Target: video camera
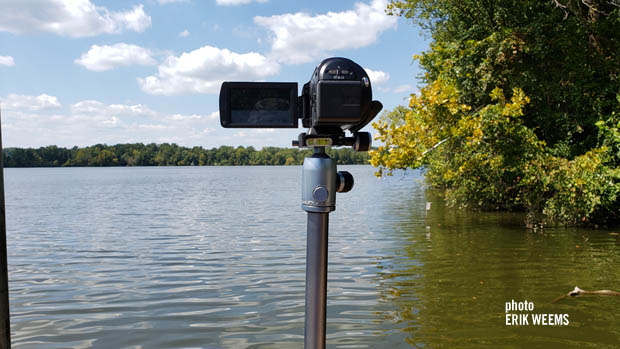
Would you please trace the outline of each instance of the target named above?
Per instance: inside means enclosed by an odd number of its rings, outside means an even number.
[[[301,96],[298,96],[298,83],[250,82],[224,82],[220,89],[220,124],[226,128],[298,128],[298,119],[302,119],[302,125],[310,130],[306,133],[301,133],[293,146],[314,148],[314,153],[304,158],[302,172],[301,209],[307,212],[306,290],[304,340],[304,348],[325,348],[326,323],[328,219],[328,214],[336,209],[336,194],[350,191],[354,184],[354,177],[347,171],[337,171],[337,161],[327,154],[325,147],[349,145],[357,151],[369,151],[371,143],[370,132],[358,132],[373,119],[382,108],[382,103],[372,100],[371,82],[365,70],[349,59],[336,57],[323,60],[315,69],[309,82],[303,85]],[[351,133],[351,137],[344,136],[346,129]]]
[[[323,60],[315,69],[309,82],[303,85],[301,96],[297,96],[298,86],[297,82],[224,82],[221,87],[219,100],[221,125],[225,128],[298,128],[298,119],[302,119],[302,125],[309,129],[308,133],[302,133],[292,145],[301,147],[316,146],[333,146],[352,145],[356,151],[366,151],[370,149],[371,137],[369,133],[359,131],[373,119],[383,107],[379,101],[373,101],[370,79],[363,68],[349,59],[336,57]],[[345,129],[351,133],[353,137],[345,137]]]

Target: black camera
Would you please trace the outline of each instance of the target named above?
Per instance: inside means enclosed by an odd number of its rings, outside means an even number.
[[[370,147],[370,134],[358,134],[359,130],[369,123],[382,109],[382,103],[372,100],[372,92],[370,79],[363,68],[349,59],[335,57],[323,60],[315,69],[309,82],[303,85],[301,96],[297,97],[298,83],[248,82],[223,82],[220,92],[220,119],[222,127],[229,128],[298,128],[298,119],[302,119],[302,125],[309,129],[308,134],[302,133],[294,145],[303,146],[317,145],[311,139],[329,139],[332,145],[354,145],[360,151]],[[349,130],[354,137],[345,137],[344,130]]]

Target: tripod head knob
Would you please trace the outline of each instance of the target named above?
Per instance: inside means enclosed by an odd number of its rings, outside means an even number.
[[[336,191],[340,193],[342,193],[349,192],[353,187],[354,183],[354,179],[352,175],[348,172],[346,171],[339,171],[337,172],[336,183]]]
[[[353,145],[353,149],[356,151],[361,152],[369,151],[372,143],[372,137],[370,133],[366,132],[360,132],[354,134],[355,141]]]

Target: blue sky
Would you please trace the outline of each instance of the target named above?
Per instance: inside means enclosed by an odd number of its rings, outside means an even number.
[[[373,87],[373,97],[383,102],[386,110],[407,102],[409,94],[417,91],[419,71],[411,56],[428,48],[428,41],[414,25],[404,19],[385,15],[386,0],[333,1],[247,0],[151,0],[129,1],[65,0],[0,0],[0,100],[4,147],[36,147],[54,144],[65,147],[136,142],[155,143],[172,142],[185,146],[216,147],[222,145],[282,146],[286,148],[302,129],[222,129],[219,125],[218,94],[221,81],[285,81],[305,83],[318,63],[324,58],[339,56],[354,60],[368,71]]]

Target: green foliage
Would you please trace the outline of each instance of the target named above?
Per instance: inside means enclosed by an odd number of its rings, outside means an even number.
[[[119,144],[110,146],[99,144],[93,146],[81,148],[75,147],[68,149],[55,146],[43,147],[36,149],[7,148],[3,150],[4,167],[45,167],[68,166],[177,166],[258,165],[301,165],[305,157],[311,155],[311,150],[300,150],[296,148],[288,148],[266,147],[259,151],[251,147],[238,147],[222,146],[218,148],[206,149],[199,147],[188,148],[166,143],[157,145],[153,143],[146,145],[138,143],[135,144]],[[349,148],[329,149],[326,152],[340,164],[367,164],[369,160],[368,154],[356,152]]]
[[[387,12],[410,18],[428,31],[433,39],[430,50],[416,57],[425,72],[423,78],[426,84],[417,95],[411,95],[409,108],[399,107],[373,123],[385,145],[372,152],[371,163],[379,168],[379,173],[389,173],[394,168],[425,167],[430,185],[443,189],[450,204],[480,209],[526,210],[530,223],[538,223],[545,218],[567,224],[620,222],[620,39],[620,3],[606,0],[519,0],[458,0],[392,0]]]

